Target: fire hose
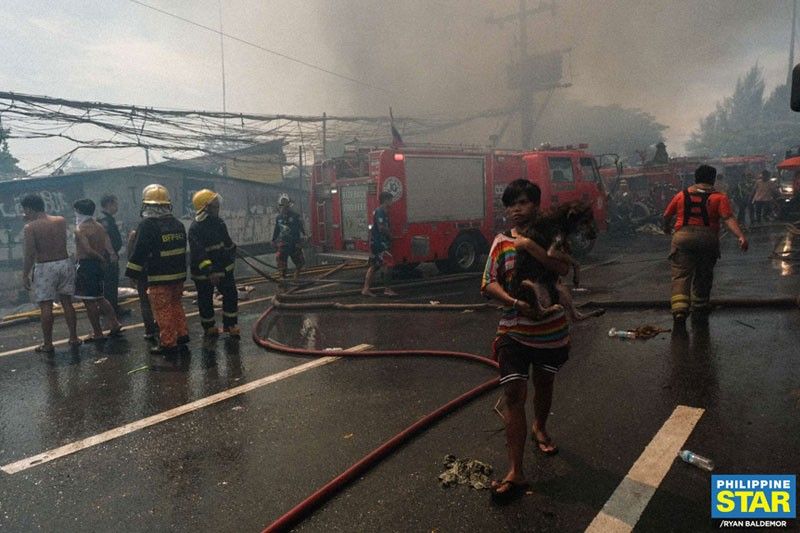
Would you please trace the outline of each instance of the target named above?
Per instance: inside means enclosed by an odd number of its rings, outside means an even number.
[[[258,319],[253,326],[252,336],[256,344],[268,350],[301,356],[330,356],[334,354],[344,357],[418,357],[453,358],[481,364],[496,370],[497,362],[485,356],[462,352],[438,350],[373,350],[357,352],[336,352],[290,347],[260,336],[261,327],[277,309],[295,310],[332,309],[364,310],[368,309],[395,310],[473,311],[497,308],[488,304],[457,305],[451,304],[341,304],[334,302],[283,303],[277,295],[274,302]],[[424,416],[396,435],[387,440],[321,487],[265,528],[264,532],[284,531],[295,525],[339,491],[409,440],[448,414],[481,395],[499,386],[499,377],[494,377],[453,399]],[[447,276],[438,283],[452,283],[454,276]],[[354,291],[340,291],[336,296],[348,295]],[[283,295],[297,299],[302,295]],[[420,286],[409,283],[403,286]],[[469,279],[462,275],[457,279]],[[434,284],[425,281],[424,285]]]
[[[340,490],[416,435],[468,402],[499,386],[499,378],[494,378],[477,386],[438,408],[380,445],[321,487],[265,528],[264,533],[284,531],[295,525],[328,500]],[[396,310],[471,311],[497,308],[488,304],[402,304],[398,303],[378,304],[345,304],[333,301],[309,301],[322,295],[294,294],[288,293],[274,298],[273,303],[258,319],[254,325],[252,333],[255,343],[268,350],[302,356],[330,356],[333,352],[289,347],[259,335],[262,325],[278,310],[300,311],[325,309],[354,311],[363,310]],[[410,356],[444,358],[453,358],[483,364],[496,370],[497,362],[484,356],[462,352],[435,350],[370,350],[358,352],[334,352],[343,357],[405,357]],[[800,306],[800,301],[794,298],[741,299],[728,298],[712,301],[712,305],[747,308],[764,307],[787,308]],[[582,303],[580,307],[630,308],[634,309],[668,307],[668,302],[660,300],[614,300]],[[399,285],[395,287],[419,287],[465,280],[474,277],[474,274],[443,276],[436,280],[429,280]],[[324,293],[328,297],[355,295],[357,289]]]

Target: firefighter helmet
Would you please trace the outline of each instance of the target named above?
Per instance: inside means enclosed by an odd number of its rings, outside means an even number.
[[[152,205],[170,205],[171,203],[168,190],[163,185],[157,184],[152,184],[145,187],[142,192],[143,200],[143,204]]]
[[[280,207],[287,207],[292,205],[292,203],[288,195],[284,193],[279,196],[278,205]]]
[[[220,197],[217,193],[209,189],[203,189],[195,193],[192,198],[192,203],[194,207],[196,212],[199,213],[204,210],[210,203]]]

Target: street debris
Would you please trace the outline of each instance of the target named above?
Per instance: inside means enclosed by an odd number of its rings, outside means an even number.
[[[429,301],[430,305],[437,305],[441,303],[440,301],[436,300],[431,300]]]
[[[143,366],[133,369],[127,372],[127,374],[130,374],[145,370],[147,370],[151,367],[148,365],[143,365]]]
[[[632,330],[635,334],[635,338],[638,339],[646,340],[657,336],[658,334],[671,332],[671,330],[651,325],[643,325]]]
[[[735,320],[735,322],[754,330],[757,329],[756,327],[749,324],[740,320]]]
[[[443,464],[445,469],[438,477],[443,488],[449,487],[456,484],[466,484],[477,490],[489,489],[491,482],[490,477],[493,471],[492,465],[473,459],[459,459],[451,454],[445,456]]]
[[[105,362],[108,358],[107,357],[103,357],[94,361],[94,364],[101,364]]]
[[[343,436],[343,439],[349,439],[353,437],[355,435],[352,433],[348,433]]]

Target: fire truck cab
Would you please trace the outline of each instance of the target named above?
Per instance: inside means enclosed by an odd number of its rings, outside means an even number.
[[[352,149],[341,157],[317,162],[312,173],[311,207],[312,243],[319,253],[348,253],[365,256],[368,252],[372,214],[378,206],[380,192],[390,192],[395,199],[388,208],[392,241],[391,251],[396,267],[413,268],[421,262],[435,261],[440,270],[458,273],[482,268],[481,255],[487,252],[495,234],[507,228],[501,198],[507,183],[525,177],[542,188],[541,209],[548,209],[561,203],[577,200],[592,204],[599,229],[606,229],[606,195],[593,157],[580,149],[552,149],[527,152],[437,147],[419,147],[405,146],[396,148]],[[591,243],[578,243],[578,247],[591,247]]]

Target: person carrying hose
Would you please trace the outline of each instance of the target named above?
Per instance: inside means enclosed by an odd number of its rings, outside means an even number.
[[[159,184],[151,184],[144,188],[141,212],[142,219],[136,230],[136,243],[127,265],[125,275],[136,281],[145,274],[147,281],[147,293],[159,330],[159,345],[150,349],[152,355],[175,355],[178,351],[178,345],[186,345],[189,341],[186,318],[181,301],[186,273],[186,249],[187,241],[185,227],[172,213],[172,206],[167,188]]]
[[[708,165],[700,165],[695,172],[695,184],[675,195],[664,212],[664,232],[669,235],[673,217],[675,221],[670,254],[672,281],[671,309],[676,328],[683,328],[690,310],[696,320],[706,319],[710,310],[710,296],[713,280],[713,270],[720,253],[719,237],[720,221],[724,222],[728,228],[737,238],[741,251],[748,251],[748,241],[734,217],[728,196],[714,189],[716,169]]]
[[[240,331],[238,324],[238,296],[234,274],[236,245],[232,242],[225,223],[219,216],[221,196],[212,190],[204,189],[193,194],[192,202],[196,212],[195,219],[190,226],[188,234],[191,276],[197,288],[197,299],[201,323],[206,337],[215,337],[221,334],[215,323],[213,300],[215,286],[223,297],[223,330],[231,337],[240,338]]]

